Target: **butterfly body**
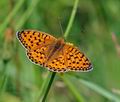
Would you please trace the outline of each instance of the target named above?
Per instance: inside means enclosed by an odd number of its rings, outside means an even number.
[[[49,52],[46,64],[50,59],[53,59],[51,57],[55,58],[53,57],[56,56],[59,52],[60,51],[62,50],[65,44],[64,39],[61,38],[57,40],[51,44],[48,52]]]
[[[81,52],[80,51],[77,47],[75,47],[72,45],[64,42],[64,39],[61,38],[57,39],[54,37],[44,32],[37,31],[33,30],[23,30],[25,31],[21,31],[17,32],[17,37],[22,44],[25,48],[27,53],[28,58],[33,62],[39,65],[41,65],[51,71],[58,72],[76,71],[82,71],[84,72],[92,70],[92,66],[90,62],[86,56]]]

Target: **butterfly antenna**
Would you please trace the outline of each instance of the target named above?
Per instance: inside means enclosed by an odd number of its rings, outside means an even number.
[[[62,34],[64,34],[61,22],[61,18],[60,17],[58,18],[59,22],[60,29],[62,36],[63,37],[65,36]]]

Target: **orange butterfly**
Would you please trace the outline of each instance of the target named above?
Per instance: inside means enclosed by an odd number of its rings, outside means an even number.
[[[52,36],[51,35],[44,32],[32,30],[25,30],[17,32],[17,37],[22,44],[25,48],[26,49],[28,58],[33,62],[44,67],[45,67],[49,70],[55,72],[59,72],[76,71],[81,71],[86,72],[92,70],[92,66],[90,62],[86,56],[76,47],[68,43],[66,43],[65,44],[64,39],[60,38],[58,39]]]

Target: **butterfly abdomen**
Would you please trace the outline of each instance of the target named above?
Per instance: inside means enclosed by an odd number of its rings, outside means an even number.
[[[55,54],[56,56],[57,52],[60,52],[58,51],[62,50],[62,48],[63,48],[65,44],[63,39],[58,39],[55,43],[51,48],[48,56],[48,60],[52,58],[50,57],[54,57]]]

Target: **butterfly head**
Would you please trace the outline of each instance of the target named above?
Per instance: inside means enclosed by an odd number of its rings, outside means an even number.
[[[64,44],[65,42],[63,38],[58,38],[57,42],[61,44]]]

